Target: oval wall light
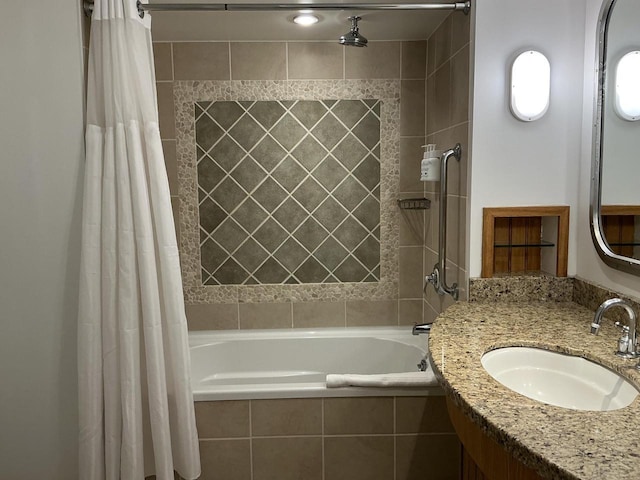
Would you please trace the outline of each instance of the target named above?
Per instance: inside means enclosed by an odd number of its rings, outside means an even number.
[[[511,70],[510,110],[517,119],[524,121],[533,121],[542,117],[548,111],[550,95],[550,63],[543,53],[533,50],[528,50],[518,55],[514,61]]]
[[[625,120],[630,121],[635,121],[640,120],[640,51],[635,50],[627,53],[620,59],[617,65],[615,77],[615,110],[618,115]]]

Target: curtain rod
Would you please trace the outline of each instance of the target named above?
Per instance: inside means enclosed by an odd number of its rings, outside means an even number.
[[[461,11],[465,14],[469,13],[471,1],[449,3],[408,4],[402,3],[381,4],[371,3],[263,3],[258,4],[254,3],[157,3],[150,4],[138,1],[137,6],[139,14],[142,18],[145,11],[283,11],[307,9],[312,10],[400,10],[404,11],[417,10],[446,10]],[[93,2],[84,1],[84,9],[87,16],[91,16],[93,9]]]

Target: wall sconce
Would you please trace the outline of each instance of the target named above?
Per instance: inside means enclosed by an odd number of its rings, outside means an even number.
[[[518,119],[524,121],[533,121],[542,117],[548,111],[550,94],[550,64],[547,58],[542,53],[532,50],[528,50],[517,56],[513,63],[511,70],[510,108],[513,115]]]
[[[636,50],[627,53],[620,59],[617,65],[615,77],[615,100],[614,107],[617,114],[623,119],[629,121],[635,121],[640,120],[640,51]]]

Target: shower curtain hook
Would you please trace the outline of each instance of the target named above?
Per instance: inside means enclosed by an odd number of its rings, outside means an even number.
[[[141,0],[137,0],[136,5],[138,12],[138,14],[141,19],[144,18],[145,12],[143,8],[142,9],[142,4]]]

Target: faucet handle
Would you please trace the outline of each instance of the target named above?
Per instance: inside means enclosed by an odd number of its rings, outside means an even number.
[[[625,325],[620,322],[615,322],[615,326],[621,330],[621,336],[618,341],[618,349],[615,355],[628,359],[633,358],[637,358],[640,356],[638,352],[634,351],[634,346],[630,336],[630,330],[629,326]]]

